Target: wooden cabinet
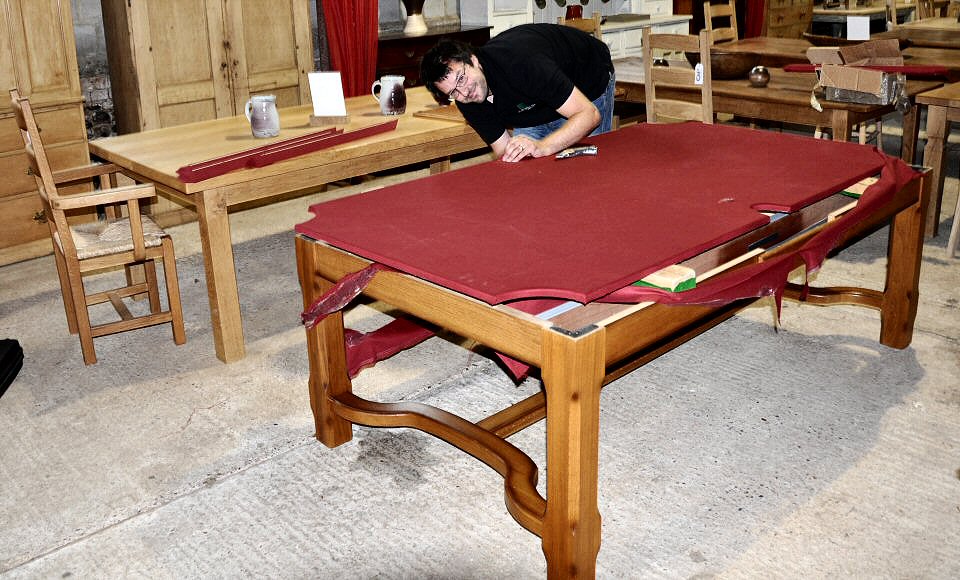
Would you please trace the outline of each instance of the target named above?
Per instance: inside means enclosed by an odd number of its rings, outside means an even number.
[[[421,85],[419,77],[420,60],[427,51],[434,46],[441,37],[450,37],[479,47],[490,39],[490,28],[486,26],[464,26],[460,27],[431,27],[426,34],[414,36],[405,35],[401,32],[382,34],[379,39],[376,77],[388,74],[405,76],[405,86]]]
[[[483,1],[461,2],[461,24],[472,26],[492,26],[491,37],[504,30],[522,24],[534,22],[533,12],[534,8],[532,0],[489,0]]]
[[[240,114],[251,94],[275,93],[279,107],[310,103],[307,73],[314,70],[309,0],[164,0],[160,2],[141,0],[101,0],[115,111],[119,132],[126,133]]]
[[[29,97],[45,140],[52,167],[57,170],[89,163],[82,96],[78,71],[70,0],[0,0],[0,133],[0,261],[0,265],[49,253],[51,249],[48,226],[45,222],[34,179],[27,171],[28,164],[17,125],[10,106],[9,88],[18,87],[23,95]],[[74,219],[93,219],[87,213]]]
[[[813,0],[767,0],[762,35],[766,36],[786,38],[801,38],[804,32],[808,31],[813,15]]]

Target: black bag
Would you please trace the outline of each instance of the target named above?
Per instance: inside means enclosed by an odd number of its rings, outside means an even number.
[[[14,339],[0,339],[0,397],[4,394],[8,387],[13,381],[22,367],[24,356],[22,348],[18,341]]]

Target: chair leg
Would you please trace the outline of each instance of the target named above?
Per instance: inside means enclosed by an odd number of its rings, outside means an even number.
[[[126,282],[129,287],[135,284],[144,282],[145,278],[145,275],[143,271],[143,266],[140,264],[130,264],[123,267],[125,268]],[[134,296],[134,300],[142,300],[146,297],[145,294],[141,293]]]
[[[70,334],[78,334],[78,329],[75,302],[67,270],[66,261],[62,253],[56,245],[54,247],[54,254],[61,291],[67,324]]]
[[[148,289],[148,296],[150,304],[150,312],[155,314],[161,311],[160,297],[156,271],[156,260],[149,260],[142,264],[142,267]]]
[[[878,117],[876,124],[877,147],[881,152],[883,151],[882,134],[882,121]],[[859,124],[859,144],[866,144],[868,140],[867,131],[867,125],[866,122]]]
[[[954,220],[949,237],[947,248],[947,256],[952,258],[957,256],[958,244],[960,244],[960,219],[958,219],[958,214],[960,214],[960,202],[959,200],[954,215]]]
[[[946,249],[948,258],[952,258],[957,256],[958,246],[960,243],[960,195],[958,195],[957,202],[953,217],[953,222],[947,244]]]
[[[175,344],[179,345],[184,344],[186,340],[182,309],[173,243],[171,238],[166,237],[162,239],[163,249],[163,258],[164,274],[167,290],[167,296],[171,314],[173,335]]]
[[[70,282],[73,305],[77,321],[77,326],[84,362],[87,366],[97,362],[88,310],[87,309],[85,291],[83,285],[82,275],[78,272],[70,273]]]

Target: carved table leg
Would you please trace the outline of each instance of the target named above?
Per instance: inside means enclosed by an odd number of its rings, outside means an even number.
[[[328,316],[306,333],[310,373],[309,388],[311,406],[315,419],[317,439],[329,447],[335,447],[349,441],[352,437],[352,424],[336,414],[331,396],[352,392],[352,385],[347,372],[344,339],[343,317],[340,311]],[[295,237],[298,271],[305,309],[332,284],[317,273],[315,261],[315,244],[299,237]]]
[[[542,373],[546,392],[547,466],[547,504],[542,537],[543,550],[547,561],[549,578],[593,578],[600,544],[601,520],[597,505],[599,421],[599,402],[604,372],[604,330],[599,329],[574,338],[551,330],[544,330]]]
[[[880,343],[895,348],[906,348],[912,340],[913,328],[918,306],[918,285],[922,258],[925,211],[930,200],[930,175],[925,175],[922,181],[917,181],[906,187],[920,187],[920,195],[918,201],[894,216],[890,228],[888,247],[888,260],[886,282],[881,305],[881,324]]]

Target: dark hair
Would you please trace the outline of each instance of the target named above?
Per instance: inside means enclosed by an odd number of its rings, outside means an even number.
[[[454,62],[470,64],[471,58],[475,53],[473,47],[469,44],[449,38],[441,38],[439,42],[422,57],[420,68],[420,79],[430,92],[438,103],[445,104],[449,101],[449,97],[437,88],[436,83],[442,81],[450,72],[449,63]]]

